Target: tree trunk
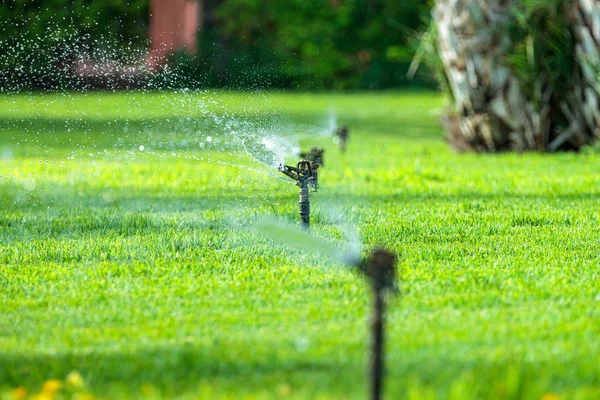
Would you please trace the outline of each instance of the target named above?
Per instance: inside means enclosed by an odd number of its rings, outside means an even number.
[[[572,18],[572,35],[577,56],[573,61],[572,89],[563,95],[554,97],[552,86],[543,70],[536,74],[533,89],[527,94],[522,83],[508,62],[513,48],[509,33],[509,25],[514,17],[512,7],[521,4],[520,0],[437,0],[432,15],[437,28],[437,45],[444,71],[445,82],[449,89],[452,107],[444,121],[449,141],[457,150],[486,152],[511,150],[520,151],[534,150],[541,151],[553,151],[561,149],[577,149],[600,136],[600,124],[598,71],[600,71],[600,4],[594,0],[572,0],[574,7],[565,7],[573,11],[573,17],[565,14],[564,18]],[[553,100],[559,97],[561,102]]]
[[[575,139],[579,142],[589,142],[596,138],[600,137],[600,2],[593,0],[574,0],[573,32],[576,43],[576,58],[578,66],[575,72],[573,89],[567,95],[561,106],[570,123],[556,139],[550,145],[550,150],[554,150],[560,146],[562,140],[571,140]]]

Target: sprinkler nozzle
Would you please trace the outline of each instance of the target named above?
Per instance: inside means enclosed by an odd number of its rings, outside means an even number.
[[[278,170],[295,181],[297,186],[301,187],[305,185],[312,188],[315,192],[319,189],[318,180],[318,175],[317,171],[320,165],[312,161],[302,160],[294,167],[282,164],[278,168]]]
[[[370,257],[360,267],[363,273],[372,287],[377,290],[385,290],[396,291],[396,258],[394,254],[386,250],[377,249],[372,252]]]

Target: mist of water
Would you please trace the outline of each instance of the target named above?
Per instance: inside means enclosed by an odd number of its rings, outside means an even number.
[[[133,46],[123,50],[122,42],[98,33],[81,31],[58,16],[49,21],[40,21],[33,15],[22,22],[41,28],[31,30],[32,34],[0,44],[4,51],[0,55],[0,65],[18,65],[15,70],[0,69],[0,92],[16,95],[12,104],[4,99],[4,120],[0,121],[0,131],[20,131],[17,138],[1,145],[0,151],[7,152],[16,147],[31,157],[53,157],[57,147],[73,148],[64,160],[87,159],[135,160],[148,157],[177,158],[241,166],[249,170],[280,178],[275,168],[298,155],[302,138],[327,134],[335,122],[335,111],[329,112],[328,126],[299,124],[282,118],[265,94],[255,93],[251,104],[244,105],[241,114],[231,110],[214,91],[206,90],[190,90],[184,87],[184,78],[167,65],[155,69],[146,49]],[[100,80],[107,90],[115,90],[124,85],[135,89],[120,91],[121,105],[125,112],[120,113],[87,89],[93,89]],[[54,95],[44,97],[43,105],[39,103],[39,95],[30,93],[30,88],[39,86]],[[145,95],[152,97],[153,110],[144,110],[148,105]],[[54,109],[69,110],[63,115],[53,116]],[[11,30],[10,24],[0,22],[0,30]],[[81,92],[75,95],[70,91],[74,86]],[[156,92],[162,90],[170,92],[163,96]],[[55,46],[49,50],[42,48],[49,44]],[[41,54],[43,58],[36,60],[36,54]],[[239,157],[240,152],[249,157]],[[225,159],[217,154],[229,156]]]
[[[309,233],[297,226],[285,222],[272,219],[266,219],[256,223],[253,227],[259,233],[271,239],[303,252],[312,252],[331,259],[351,266],[355,266],[360,262],[361,256],[361,246],[356,229],[349,229],[349,225],[346,220],[338,226],[344,227],[345,237],[343,243],[331,243],[320,238],[313,234]]]

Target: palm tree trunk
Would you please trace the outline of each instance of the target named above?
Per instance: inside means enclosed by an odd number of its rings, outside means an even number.
[[[451,144],[459,150],[474,151],[536,150],[541,151],[554,151],[560,149],[577,149],[600,137],[600,85],[598,79],[600,75],[600,3],[595,0],[572,0],[573,6],[566,7],[573,15],[564,14],[564,18],[572,17],[572,35],[576,48],[576,63],[572,77],[567,77],[572,84],[569,92],[554,94],[547,74],[540,70],[534,78],[535,83],[527,93],[521,81],[508,62],[514,48],[510,40],[509,25],[513,17],[512,8],[522,4],[521,0],[437,0],[432,15],[437,28],[437,47],[444,71],[445,83],[450,92],[451,109],[444,122]]]
[[[562,112],[568,117],[569,124],[554,140],[549,146],[549,150],[556,150],[566,139],[579,145],[587,144],[600,137],[600,2],[593,0],[574,0],[573,31],[576,42],[576,56],[578,67],[575,72],[573,89],[567,94],[561,105]]]
[[[534,149],[538,147],[538,142],[547,132],[547,127],[522,92],[519,82],[505,62],[510,42],[504,25],[509,21],[510,2],[499,0],[484,1],[470,0],[437,0],[433,14],[438,30],[438,46],[451,94],[453,107],[445,122],[451,144],[460,150],[487,151],[498,151],[510,149],[521,150]]]

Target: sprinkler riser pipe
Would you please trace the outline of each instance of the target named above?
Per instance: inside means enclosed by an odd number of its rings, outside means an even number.
[[[302,182],[300,186],[299,209],[299,215],[300,213],[302,227],[305,229],[309,229],[310,225],[310,204],[308,184],[306,182]]]
[[[380,400],[382,397],[384,373],[385,352],[384,341],[386,294],[395,289],[396,271],[396,263],[394,254],[384,250],[374,250],[371,256],[361,268],[367,278],[373,293],[373,307],[370,322],[371,337],[370,344],[369,369],[369,398],[372,400]]]
[[[316,191],[318,188],[317,172],[316,171],[320,165],[309,161],[303,160],[297,163],[296,167],[281,164],[278,170],[295,181],[297,186],[300,188],[299,205],[299,213],[301,218],[302,226],[306,231],[309,228],[310,224],[310,210],[309,187],[311,187]]]
[[[374,295],[373,314],[371,317],[371,344],[369,365],[370,369],[369,396],[370,400],[380,400],[382,395],[384,368],[384,361],[383,357],[384,349],[384,341],[385,307],[384,290],[380,287],[374,287]]]

